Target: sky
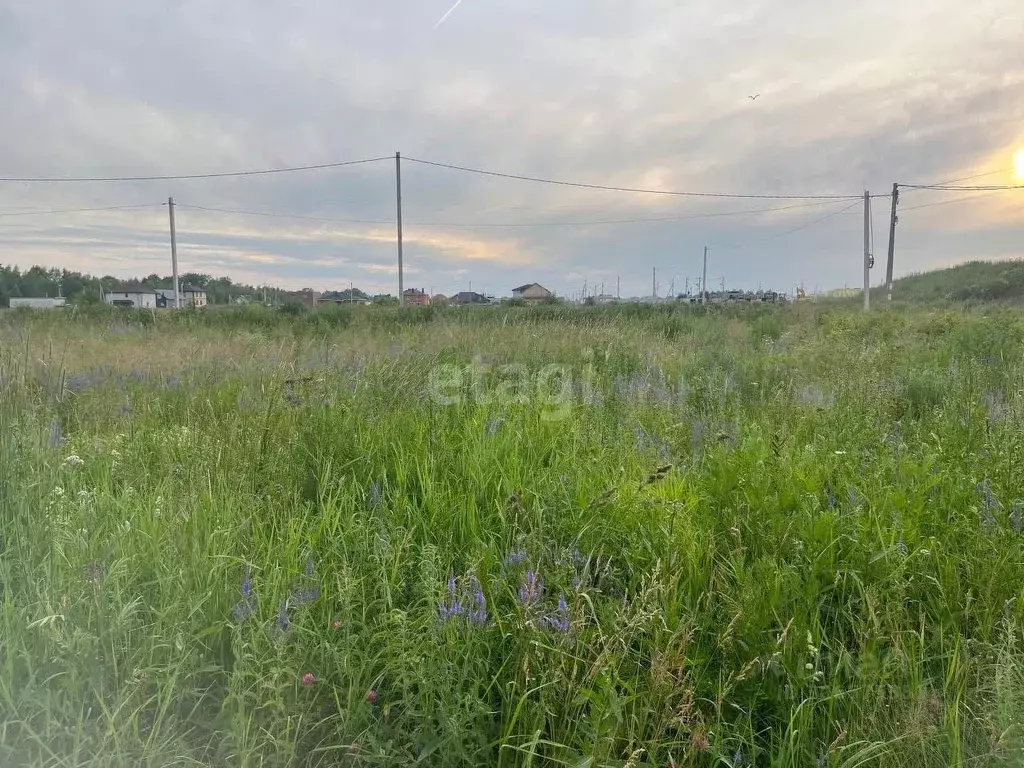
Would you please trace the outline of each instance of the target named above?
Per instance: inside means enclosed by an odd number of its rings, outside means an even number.
[[[0,182],[0,264],[52,266],[123,277],[170,272],[167,198],[175,197],[179,269],[286,287],[397,293],[395,152],[402,152],[405,286],[448,294],[471,288],[501,297],[523,283],[539,282],[563,296],[596,291],[632,296],[693,290],[707,245],[709,284],[790,291],[801,282],[810,291],[862,284],[864,191],[886,196],[894,184],[928,184],[973,176],[965,185],[1024,185],[1014,172],[1014,153],[1024,147],[1024,5],[1018,0],[785,0],[615,0],[464,0],[446,17],[455,0],[327,1],[179,0],[158,4],[113,0],[43,2],[0,1],[0,179],[206,174],[385,158],[376,162],[312,171],[207,179],[88,183]],[[900,196],[894,267],[895,276],[970,260],[1024,258],[1024,189],[993,193],[903,189]],[[530,182],[437,167],[416,160],[585,184],[680,192],[776,196],[781,199],[627,193]],[[872,200],[875,285],[884,281],[890,200]]]

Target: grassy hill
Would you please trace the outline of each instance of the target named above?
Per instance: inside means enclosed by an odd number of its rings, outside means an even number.
[[[959,301],[985,301],[1024,302],[1024,260],[1017,259],[997,262],[973,261],[950,268],[911,275],[895,280],[893,292],[894,299],[902,302]],[[872,291],[872,301],[884,299],[884,289],[878,288]]]

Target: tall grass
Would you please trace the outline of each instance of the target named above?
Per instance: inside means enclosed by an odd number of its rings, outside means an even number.
[[[571,310],[543,307],[463,311],[345,311],[288,316],[264,310],[180,314],[6,315],[0,322],[0,579],[3,588],[0,765],[638,765],[879,766],[1019,765],[1024,755],[1024,581],[1023,319],[1015,313],[873,314],[813,308]],[[460,369],[462,402],[441,404],[435,391],[441,365]],[[571,408],[557,401],[559,378],[542,379],[551,362],[572,373]]]

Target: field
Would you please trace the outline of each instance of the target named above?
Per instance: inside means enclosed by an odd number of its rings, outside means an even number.
[[[24,766],[780,766],[1017,766],[1024,761],[1024,315],[1010,309],[873,312],[814,307],[383,310],[289,313],[262,310],[169,314],[4,312],[0,317],[0,565],[3,601],[0,622],[0,765]]]

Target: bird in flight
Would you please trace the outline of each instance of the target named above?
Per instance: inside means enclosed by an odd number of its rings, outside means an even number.
[[[435,24],[434,29],[437,29],[440,25],[444,23],[449,16],[458,8],[462,1],[463,0],[456,0],[453,6],[441,17],[439,21]]]
[[[757,95],[748,96],[749,99],[753,101],[757,99],[760,94],[755,94]]]

